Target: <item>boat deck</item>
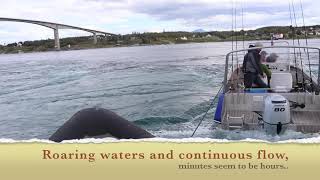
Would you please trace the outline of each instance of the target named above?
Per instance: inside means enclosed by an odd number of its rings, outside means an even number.
[[[293,111],[291,114],[292,122],[296,129],[294,129],[301,132],[312,133],[319,132],[320,130],[320,112],[313,112]]]
[[[259,122],[259,116],[258,114],[254,112],[244,111],[238,111],[232,110],[234,111],[229,111],[225,113],[229,116],[228,120],[224,121],[223,126],[226,129],[238,129],[240,128],[246,130],[257,130],[262,128],[262,122]],[[320,132],[320,112],[309,112],[297,111],[293,111],[291,114],[291,123],[288,128],[297,131],[305,133],[313,133]],[[239,118],[243,116],[243,121]]]
[[[265,93],[230,93],[225,95],[224,104],[224,111],[222,119],[222,127],[226,129],[233,129],[256,130],[262,128],[263,122],[258,119],[262,113],[264,107],[263,102],[265,98],[269,94]],[[307,133],[311,133],[320,132],[320,97],[319,95],[299,93],[282,93],[282,95],[288,99],[288,100],[300,103],[304,103],[306,107],[302,109],[300,108],[293,109],[291,112],[291,122],[288,128],[297,131]]]
[[[311,82],[308,84],[306,84],[306,90],[310,92],[311,91],[313,91],[320,92],[320,90],[319,86],[316,86],[317,82],[316,83],[315,79],[311,79],[305,72],[302,72],[302,70],[293,66],[290,66],[290,71],[292,75],[293,84],[297,84],[297,82],[299,82],[303,80],[306,82]],[[229,79],[227,83],[227,89],[231,92],[237,92],[243,88],[244,80],[244,75],[241,69],[239,68],[235,69],[229,78]],[[313,87],[311,87],[311,84],[313,84]]]

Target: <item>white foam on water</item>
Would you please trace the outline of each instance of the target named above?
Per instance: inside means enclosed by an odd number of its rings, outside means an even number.
[[[298,143],[305,144],[316,143],[320,143],[320,136],[316,136],[318,137],[314,137],[303,139],[292,139],[277,141],[272,142],[270,141],[259,139],[248,138],[240,140],[217,139],[209,138],[198,138],[200,137],[192,138],[171,139],[165,138],[157,138],[135,139],[121,139],[121,140],[113,138],[103,138],[99,139],[91,138],[72,140],[67,140],[60,142],[63,144],[68,144],[77,143],[81,144],[92,143],[96,144],[105,143],[111,143],[132,142],[163,142],[184,143],[208,143],[206,142],[213,143],[226,143],[243,142],[262,143],[279,144],[286,143]],[[50,143],[57,143],[49,140],[40,139],[20,140],[18,140],[8,139],[2,138],[1,140],[0,138],[0,143]]]

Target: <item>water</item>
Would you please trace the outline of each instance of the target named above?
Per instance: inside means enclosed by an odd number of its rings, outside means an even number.
[[[0,76],[1,80],[0,89],[0,138],[9,138],[17,140],[36,138],[47,139],[52,133],[75,113],[83,108],[96,107],[101,107],[109,109],[160,137],[171,138],[188,138],[207,109],[211,99],[217,92],[220,87],[223,78],[225,55],[231,48],[231,42],[221,42],[217,43],[210,43],[128,47],[70,51],[0,55]],[[294,132],[288,132],[282,136],[276,137],[268,136],[261,132],[256,131],[238,132],[211,128],[214,109],[212,108],[194,137],[204,137],[235,140],[251,138],[275,141],[279,140],[304,138],[318,136],[318,134],[305,134]],[[320,46],[320,40],[315,40],[308,42],[314,46]]]

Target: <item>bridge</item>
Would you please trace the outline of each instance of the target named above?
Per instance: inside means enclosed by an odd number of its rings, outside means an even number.
[[[80,30],[92,33],[93,35],[93,43],[96,44],[97,42],[97,34],[108,36],[115,35],[115,34],[110,33],[102,31],[95,30],[84,28],[74,26],[63,24],[56,23],[43,21],[30,20],[24,19],[6,18],[4,18],[0,17],[0,21],[3,21],[20,22],[34,24],[46,27],[52,29],[53,29],[54,33],[55,44],[55,48],[58,50],[60,50],[60,44],[59,33],[59,29],[73,29]]]

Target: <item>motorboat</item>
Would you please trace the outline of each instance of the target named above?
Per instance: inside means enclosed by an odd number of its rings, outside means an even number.
[[[214,116],[214,122],[224,129],[232,130],[236,129],[245,130],[262,130],[269,134],[282,134],[288,129],[305,133],[315,133],[320,131],[320,97],[319,93],[320,77],[320,49],[316,47],[298,46],[290,46],[288,42],[284,45],[280,45],[272,43],[264,43],[262,47],[255,47],[237,50],[232,51],[226,54],[225,71],[222,91],[219,93],[217,106]],[[277,54],[277,59],[273,62],[266,62],[265,64],[272,73],[269,86],[268,88],[258,88],[253,86],[252,88],[245,88],[244,84],[243,61],[245,54],[250,50],[255,50],[260,49],[270,54]]]

